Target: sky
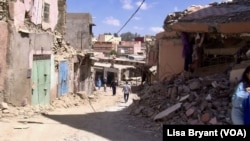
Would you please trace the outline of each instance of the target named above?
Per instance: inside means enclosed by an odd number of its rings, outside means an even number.
[[[143,0],[67,0],[67,13],[90,13],[92,16],[92,21],[97,26],[93,26],[93,32],[96,37],[100,34],[109,33],[113,34],[116,33],[119,35],[123,33],[130,32],[134,34],[136,33],[142,36],[147,35],[154,35],[162,31],[163,31],[163,23],[168,14],[175,12],[182,11],[186,9],[192,5],[204,5],[215,2],[220,2],[223,0],[145,0],[140,8],[136,13],[136,11],[141,4]],[[129,19],[129,21],[125,26],[125,24]],[[131,19],[131,17],[134,13],[134,15]]]

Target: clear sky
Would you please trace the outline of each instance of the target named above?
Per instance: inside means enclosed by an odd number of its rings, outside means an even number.
[[[178,11],[182,11],[192,5],[205,5],[214,2],[220,2],[223,0],[145,0],[145,1],[139,10],[134,16],[126,25],[123,29],[122,27],[132,15],[136,10],[139,6],[143,0],[67,0],[67,13],[90,13],[93,17],[92,21],[97,25],[93,27],[94,36],[98,36],[99,34],[108,33],[115,33],[119,32],[118,35],[126,32],[137,33],[142,36],[147,35],[154,35],[159,32],[163,31],[162,27],[165,19],[168,14]]]

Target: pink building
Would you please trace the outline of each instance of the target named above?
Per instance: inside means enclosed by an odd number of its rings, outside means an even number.
[[[111,51],[114,50],[116,50],[115,46],[116,48],[116,45],[114,43],[110,42],[102,42],[96,41],[98,42],[95,42],[93,46],[93,50],[96,52],[102,52],[105,56],[109,56]]]
[[[121,55],[134,54],[138,54],[136,53],[141,52],[141,42],[139,41],[121,41],[119,45],[118,44],[117,53]]]

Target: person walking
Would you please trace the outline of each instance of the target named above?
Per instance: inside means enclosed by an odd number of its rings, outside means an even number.
[[[110,85],[112,89],[113,95],[114,97],[116,94],[116,90],[117,82],[118,81],[114,80],[110,83],[112,84]]]
[[[244,71],[242,75],[241,79],[238,84],[232,97],[232,106],[231,115],[232,123],[235,125],[245,125],[245,122],[244,117],[247,116],[243,114],[249,114],[244,111],[250,108],[249,107],[250,105],[246,105],[245,106],[244,101],[249,99],[250,89],[250,66],[248,66]],[[250,120],[249,118],[248,120]]]
[[[131,86],[127,84],[129,83],[126,81],[124,86],[123,87],[122,92],[123,90],[124,95],[124,99],[125,103],[127,102],[129,97],[129,93],[131,92]]]
[[[98,77],[97,83],[98,89],[99,91],[102,84],[100,77]]]
[[[106,92],[107,82],[107,80],[105,76],[103,80],[104,92]]]

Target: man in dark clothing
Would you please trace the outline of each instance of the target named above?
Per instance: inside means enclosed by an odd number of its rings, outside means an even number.
[[[114,79],[111,83],[111,87],[113,92],[113,96],[116,95],[116,89],[117,83]]]

